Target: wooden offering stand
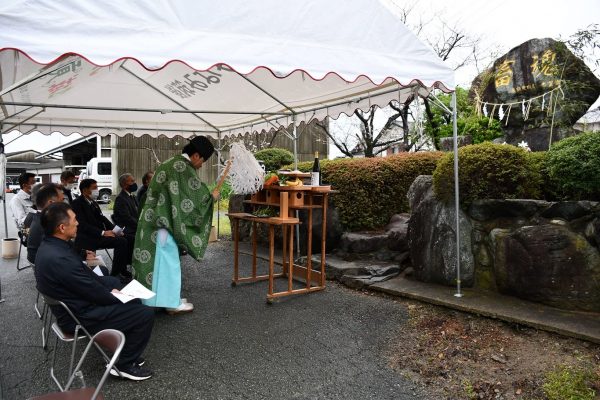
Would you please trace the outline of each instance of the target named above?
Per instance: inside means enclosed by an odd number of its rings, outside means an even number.
[[[323,290],[325,286],[326,228],[326,223],[328,196],[331,191],[331,186],[282,186],[267,186],[252,196],[251,200],[244,201],[256,207],[263,206],[278,207],[278,216],[262,218],[246,213],[232,213],[226,214],[233,220],[234,259],[234,269],[232,286],[246,282],[269,281],[267,299],[270,304],[275,298]],[[239,220],[247,220],[252,222],[252,276],[239,277]],[[294,264],[294,229],[300,222],[295,216],[295,210],[308,210],[307,241],[307,263],[306,267]],[[257,275],[257,224],[266,224],[269,228],[269,271],[267,275]],[[319,271],[312,271],[312,247],[313,209],[322,209],[322,215],[321,265]],[[275,247],[274,234],[275,226],[281,226],[283,235],[282,256],[282,270],[279,274],[274,272],[274,251]],[[274,292],[274,278],[287,277],[287,290]],[[294,277],[302,279],[305,283],[305,288],[293,289],[293,281]]]

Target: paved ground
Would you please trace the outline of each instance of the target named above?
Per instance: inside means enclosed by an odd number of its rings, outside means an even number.
[[[158,311],[152,338],[146,353],[149,367],[156,371],[152,380],[137,383],[110,378],[105,387],[106,397],[116,399],[318,399],[428,399],[427,395],[392,370],[387,363],[386,352],[407,319],[405,306],[388,299],[361,294],[329,282],[326,291],[282,300],[270,306],[265,303],[266,283],[230,287],[232,254],[230,241],[211,245],[203,263],[198,264],[186,257],[184,266],[185,284],[184,293],[197,307],[195,313],[173,317]],[[0,399],[23,399],[55,389],[49,376],[49,361],[53,352],[41,349],[40,322],[33,312],[34,280],[32,269],[16,272],[14,260],[2,260],[0,270],[2,281],[2,294],[6,301],[0,305]],[[103,364],[95,355],[85,372],[89,382],[96,382]],[[67,352],[63,346],[58,353],[64,360]]]

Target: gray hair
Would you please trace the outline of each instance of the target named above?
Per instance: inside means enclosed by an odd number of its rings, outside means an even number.
[[[126,174],[122,174],[119,178],[119,185],[123,188],[126,181],[129,177],[133,177],[134,176],[130,173],[124,173]]]

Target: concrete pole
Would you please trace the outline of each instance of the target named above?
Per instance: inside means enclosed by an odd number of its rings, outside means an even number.
[[[461,288],[460,253],[460,219],[459,214],[460,210],[459,199],[459,185],[458,162],[457,124],[457,106],[456,89],[452,94],[452,104],[453,126],[453,136],[454,158],[454,171],[455,193],[455,203],[456,225],[456,259],[457,281],[457,290],[454,296],[457,297],[462,297]]]

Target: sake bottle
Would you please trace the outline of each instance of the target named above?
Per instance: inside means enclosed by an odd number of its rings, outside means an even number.
[[[312,169],[311,178],[311,185],[314,186],[320,186],[321,182],[320,173],[321,173],[319,161],[318,151],[316,152],[315,153],[315,157]]]

